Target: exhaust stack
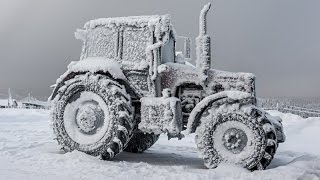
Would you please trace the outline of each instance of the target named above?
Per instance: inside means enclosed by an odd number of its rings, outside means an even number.
[[[202,85],[206,85],[206,81],[208,76],[208,70],[210,69],[211,65],[211,42],[210,37],[207,33],[207,22],[206,17],[209,10],[211,6],[211,3],[207,3],[203,8],[200,13],[199,22],[199,35],[196,39],[196,52],[197,54],[196,65],[199,75],[200,80]]]

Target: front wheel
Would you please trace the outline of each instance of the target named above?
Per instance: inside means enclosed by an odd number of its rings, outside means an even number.
[[[221,162],[239,165],[250,170],[261,170],[266,168],[270,163],[273,158],[277,148],[277,144],[276,135],[273,127],[269,121],[264,117],[263,113],[251,105],[239,106],[241,105],[235,106],[234,105],[229,107],[227,106],[223,106],[224,110],[213,110],[209,107],[205,112],[200,125],[196,131],[196,141],[198,149],[202,156],[206,167],[211,168],[216,168]],[[232,109],[231,107],[237,107],[239,108]]]
[[[132,132],[133,124],[132,107],[130,97],[126,92],[124,87],[112,79],[103,75],[87,73],[87,74],[78,75],[67,81],[59,88],[58,93],[53,100],[52,113],[53,129],[56,135],[58,143],[66,151],[78,150],[95,156],[100,155],[104,159],[110,159],[122,151],[128,142]]]

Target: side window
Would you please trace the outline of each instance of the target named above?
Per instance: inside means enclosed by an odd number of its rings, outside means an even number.
[[[87,52],[87,56],[90,57],[98,57],[96,56],[111,58],[115,58],[116,56],[116,43],[118,32],[115,30],[109,28],[103,27],[97,27],[91,32],[87,40],[87,48],[88,46]]]
[[[123,66],[127,69],[138,69],[143,70],[141,69],[146,69],[148,65],[148,63],[146,60],[146,48],[150,39],[150,31],[146,28],[142,29],[130,28],[131,27],[124,29],[123,38],[123,53],[122,51]]]
[[[175,43],[172,37],[170,35],[170,37],[167,43],[162,47],[161,48],[161,63],[174,62],[175,54]]]

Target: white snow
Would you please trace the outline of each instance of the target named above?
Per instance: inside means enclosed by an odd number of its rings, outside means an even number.
[[[159,65],[157,71],[158,69],[158,73],[168,72],[169,68],[170,67],[164,64],[160,64],[162,65]]]
[[[123,152],[112,161],[104,161],[77,151],[69,153],[64,153],[60,151],[50,127],[49,112],[45,110],[19,109],[0,109],[0,179],[8,179],[12,180],[19,179],[62,179],[136,179],[234,179],[279,179],[283,180],[292,179],[320,179],[320,146],[319,142],[320,122],[320,118],[312,118],[304,119],[298,116],[290,114],[283,114],[276,111],[270,111],[271,115],[280,116],[283,120],[284,129],[287,137],[287,142],[281,144],[275,157],[268,169],[264,171],[260,171],[250,172],[246,170],[235,166],[224,164],[215,169],[205,169],[202,160],[199,158],[194,141],[194,135],[189,135],[180,141],[175,139],[168,141],[166,135],[160,137],[159,141],[151,148],[144,153],[140,154],[136,154]]]
[[[0,106],[4,106],[4,107],[8,106],[8,99],[0,99]]]
[[[126,78],[123,73],[120,67],[121,67],[119,63],[117,61],[110,59],[109,59],[102,57],[90,57],[79,61],[75,61],[71,62],[68,66],[68,71],[73,72],[90,72],[94,73],[100,71],[105,72],[109,72],[114,78],[119,79],[123,79],[125,80]]]

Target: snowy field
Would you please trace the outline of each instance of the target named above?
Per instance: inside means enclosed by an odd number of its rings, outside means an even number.
[[[69,153],[64,153],[60,151],[50,129],[49,124],[48,111],[42,110],[10,109],[0,109],[0,179],[6,180],[19,179],[60,179],[133,179],[137,180],[146,179],[259,179],[279,179],[283,180],[292,179],[320,179],[320,118],[313,118],[303,119],[298,116],[290,114],[284,114],[274,111],[269,113],[283,117],[284,130],[287,136],[287,143],[281,144],[273,161],[267,170],[251,172],[235,166],[223,165],[216,169],[209,170],[205,168],[202,162],[198,157],[193,135],[188,136],[180,141],[175,139],[168,141],[166,136],[161,136],[160,140],[149,150],[142,154],[135,154],[123,152],[112,161],[103,161],[91,156],[76,151]]]

